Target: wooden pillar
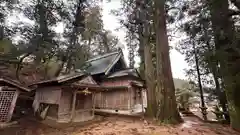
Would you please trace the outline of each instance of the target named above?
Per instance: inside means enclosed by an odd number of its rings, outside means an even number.
[[[129,100],[128,109],[130,109],[131,111],[132,107],[132,96],[131,87],[129,85],[128,90],[129,96]]]
[[[71,116],[71,122],[75,116],[75,112],[76,102],[76,98],[77,92],[76,89],[73,93],[72,105]]]
[[[92,108],[93,106],[92,110],[92,114],[94,117],[95,109],[96,101],[94,100],[96,100],[95,97],[96,97],[94,92],[93,94],[92,92],[92,101],[93,105]]]
[[[143,117],[144,115],[144,103],[143,99],[144,101],[143,96],[143,89],[140,88],[141,95],[141,99],[142,109]]]

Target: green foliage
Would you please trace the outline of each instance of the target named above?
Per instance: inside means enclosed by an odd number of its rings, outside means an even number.
[[[2,63],[1,61],[2,59],[3,63],[5,62],[14,63],[18,62],[17,61],[17,60],[21,53],[17,48],[16,46],[12,44],[12,42],[6,39],[2,40],[0,40],[0,63]]]
[[[1,40],[0,43],[0,55],[6,55],[10,53],[16,49],[16,47],[10,42],[12,41],[6,40]]]
[[[191,67],[188,71],[188,74],[192,75],[193,78],[196,78],[195,72],[196,68],[194,65],[195,61],[193,55],[196,51],[190,46],[195,45],[200,70],[200,74],[204,84],[210,85],[216,89],[207,89],[209,93],[213,93],[208,97],[217,97],[221,106],[224,111],[225,118],[227,118],[226,99],[228,99],[228,106],[233,106],[229,108],[230,115],[232,118],[232,125],[233,127],[237,125],[236,123],[239,123],[238,114],[239,103],[237,95],[238,91],[240,85],[237,83],[238,77],[238,72],[236,64],[238,63],[236,59],[239,59],[239,53],[237,53],[240,48],[236,45],[240,43],[239,42],[238,34],[239,12],[240,3],[238,1],[216,0],[205,1],[203,0],[198,0],[194,1],[185,1],[186,5],[188,5],[185,14],[187,14],[189,19],[185,18],[184,22],[181,26],[182,31],[186,33],[187,37],[181,44],[177,46],[179,51],[186,56],[186,60]],[[237,7],[235,9],[228,5],[233,5]]]
[[[102,10],[99,4],[100,1],[96,0],[81,0],[77,1],[73,0],[67,1],[61,0],[57,1],[39,0],[31,0],[27,1],[20,1],[16,3],[10,3],[7,1],[0,1],[0,36],[1,44],[0,49],[2,57],[4,51],[4,61],[7,59],[16,59],[18,62],[16,70],[17,75],[21,69],[24,61],[29,60],[42,70],[47,78],[50,78],[60,74],[62,72],[70,72],[70,71],[81,67],[84,62],[91,57],[104,53],[116,50],[120,46],[118,38],[109,31],[108,31],[103,28],[102,13],[101,15]],[[6,22],[9,13],[19,13],[23,19],[16,19],[16,21],[10,22]],[[60,24],[63,24],[63,32],[57,32],[56,30],[61,29]],[[12,14],[13,18],[17,18],[17,14]]]

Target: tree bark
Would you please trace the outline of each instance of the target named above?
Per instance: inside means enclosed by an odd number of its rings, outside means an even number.
[[[4,14],[2,13],[0,13],[0,40],[3,40],[4,36],[4,20],[5,22]],[[0,4],[1,4],[1,3],[0,2]]]
[[[239,61],[240,57],[238,51],[239,48],[240,50],[238,38],[237,40],[233,22],[228,13],[229,9],[228,10],[229,7],[228,0],[209,0],[208,3],[210,11],[213,31],[214,33],[214,40],[216,48],[218,59],[220,63],[220,69],[221,73],[223,76],[223,80],[225,85],[225,89],[228,103],[229,111],[231,122],[230,121],[231,127],[235,129],[240,130],[240,99],[238,96],[240,93],[239,88],[240,90],[240,81],[239,83],[240,75],[240,68]]]
[[[107,38],[108,35],[107,34],[109,33],[105,32],[102,34],[102,41],[104,52],[105,53],[109,53],[110,51],[108,40],[108,36]]]
[[[4,28],[2,24],[1,25],[1,21],[0,22],[0,40],[3,40],[4,38]],[[1,20],[1,17],[0,19]]]
[[[155,14],[154,21],[156,33],[156,55],[157,63],[156,61],[157,71],[157,84],[156,93],[157,103],[160,107],[159,113],[157,113],[158,117],[158,119],[164,122],[171,123],[177,123],[181,121],[181,118],[177,109],[174,84],[172,74],[170,61],[169,50],[169,46],[167,33],[166,22],[166,14],[164,6],[165,4],[165,0],[156,0],[154,1],[155,7]]]
[[[147,86],[147,110],[146,112],[147,116],[152,117],[154,118],[156,114],[157,108],[155,93],[156,84],[155,77],[154,69],[152,61],[152,56],[150,46],[147,42],[144,43],[146,43],[144,47],[145,64],[145,78]]]
[[[139,40],[140,44],[144,46],[144,60],[145,72],[145,77],[147,88],[147,107],[146,114],[148,117],[155,118],[156,114],[157,105],[156,104],[155,90],[156,86],[154,67],[152,59],[151,44],[149,43],[150,29],[149,19],[148,12],[149,10],[147,6],[146,5],[148,2],[148,0],[144,0],[144,1],[139,0],[140,5],[139,5],[141,10],[139,11],[140,13],[140,18],[138,19],[142,20],[142,22],[139,27],[139,31],[143,33],[139,33],[140,35]]]
[[[225,90],[221,88],[221,83],[220,85],[219,79],[222,79],[222,75],[219,73],[219,69],[218,64],[219,66],[219,62],[216,58],[216,50],[215,46],[212,48],[211,48],[209,36],[208,30],[205,26],[204,29],[204,39],[206,42],[207,47],[209,52],[211,53],[212,57],[208,63],[208,66],[210,70],[213,75],[213,77],[215,84],[215,89],[217,94],[217,98],[224,113],[225,120],[229,123],[230,123],[230,119],[229,114],[227,107],[227,102],[226,97]]]
[[[140,57],[140,74],[143,79],[145,78],[144,75],[145,74],[144,71],[145,68],[144,63],[145,63],[144,56],[145,58],[144,53],[144,46],[143,42],[140,41],[139,44],[139,48],[138,52]],[[139,39],[142,39],[143,37],[143,31],[141,26],[138,26],[138,32],[137,30],[139,37]]]
[[[222,91],[220,85],[218,78],[215,72],[213,74],[214,81],[215,83],[215,87],[217,94],[220,105],[222,108],[222,110],[224,114],[225,120],[228,122],[230,122],[229,113],[227,109],[226,103],[227,104],[225,91]]]

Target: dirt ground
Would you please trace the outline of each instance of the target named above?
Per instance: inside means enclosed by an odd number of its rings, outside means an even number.
[[[240,134],[232,130],[227,126],[216,124],[204,123],[198,119],[194,117],[184,117],[184,123],[177,125],[173,126],[159,125],[150,123],[145,120],[140,120],[140,118],[133,118],[119,117],[115,116],[113,117],[106,117],[103,121],[88,125],[89,126],[81,126],[69,127],[64,129],[60,129],[52,128],[48,126],[38,123],[39,122],[29,120],[25,121],[21,121],[19,125],[9,128],[3,129],[5,130],[0,130],[0,135],[240,135]]]

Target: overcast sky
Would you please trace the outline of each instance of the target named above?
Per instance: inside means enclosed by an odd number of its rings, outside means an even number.
[[[110,13],[111,10],[120,8],[120,0],[111,0],[111,2],[106,2],[106,0],[104,0],[102,7],[103,7],[103,20],[105,29],[111,30],[120,40],[125,46],[126,44],[124,40],[125,33],[124,30],[120,30],[116,31],[116,29],[120,27],[120,25],[117,17],[116,17]],[[173,74],[173,77],[176,78],[186,79],[184,71],[184,69],[188,67],[186,62],[184,60],[184,56],[182,55],[178,52],[176,50],[172,49],[170,52],[171,61],[171,65]],[[179,40],[177,38],[170,42],[170,45],[174,47],[176,43],[177,44]],[[128,54],[127,47],[125,47],[123,53],[124,51],[124,55],[127,62],[128,59]],[[137,57],[136,62],[139,62],[139,60]],[[181,38],[181,34],[180,32],[180,36]]]

